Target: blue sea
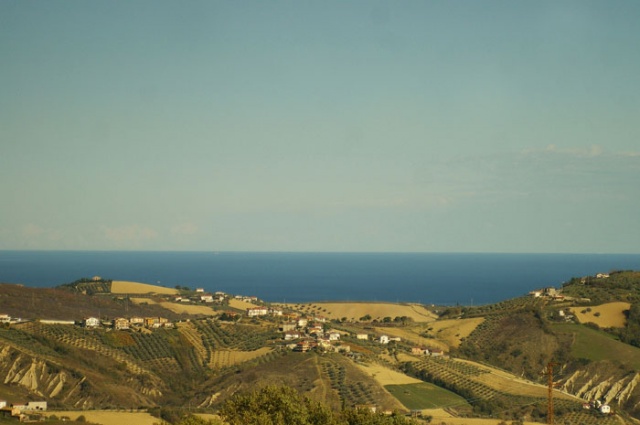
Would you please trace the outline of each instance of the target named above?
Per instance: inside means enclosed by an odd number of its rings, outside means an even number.
[[[34,287],[52,287],[85,277],[100,276],[106,279],[135,281],[173,288],[177,285],[258,297],[268,302],[359,301],[412,302],[442,305],[483,305],[519,296],[541,287],[559,287],[571,278],[616,270],[640,270],[640,254],[505,254],[451,253],[287,253],[265,252],[148,252],[126,251],[0,251],[0,282],[22,284]]]

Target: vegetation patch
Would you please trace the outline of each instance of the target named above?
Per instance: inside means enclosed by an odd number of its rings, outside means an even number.
[[[425,382],[421,383],[398,385],[388,385],[384,387],[405,406],[409,409],[422,409],[445,408],[453,407],[458,408],[469,405],[465,399],[454,393],[429,383]]]
[[[572,357],[586,359],[594,361],[610,360],[619,362],[636,370],[640,370],[640,349],[621,342],[616,340],[610,335],[604,332],[581,325],[571,324],[558,324],[553,327],[560,332],[569,333],[573,335],[573,343],[571,349]]]

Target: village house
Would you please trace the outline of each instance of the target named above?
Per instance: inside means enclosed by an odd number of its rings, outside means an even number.
[[[539,290],[530,291],[529,294],[535,298],[541,297],[543,293],[543,290],[539,289]]]
[[[335,331],[332,331],[327,334],[330,341],[339,341],[341,336],[339,332]]]
[[[329,351],[333,350],[333,345],[332,345],[330,340],[326,338],[318,338],[316,341],[319,348]]]
[[[434,357],[439,357],[444,355],[444,351],[440,349],[434,348],[430,348],[432,349],[427,349],[429,350],[429,354]]]
[[[130,320],[130,324],[131,326],[140,327],[144,326],[144,318],[140,317],[131,317]]]
[[[361,340],[367,340],[369,339],[369,335],[366,333],[357,333],[356,335],[356,339]]]
[[[379,338],[379,343],[384,344],[388,344],[389,342],[389,336],[385,335],[381,335]]]
[[[424,347],[412,347],[412,349],[411,353],[417,355],[428,355],[429,353],[429,349]]]
[[[308,322],[309,321],[305,318],[301,318],[299,319],[298,320],[298,326],[299,328],[303,328],[307,326]]]
[[[31,401],[27,402],[25,410],[32,411],[46,411],[47,409],[47,402],[45,401]]]
[[[268,309],[265,307],[255,307],[253,308],[247,308],[247,314],[250,318],[251,317],[263,316],[268,314]]]
[[[196,288],[195,292],[198,293],[204,293],[204,288]]]
[[[214,301],[214,299],[212,295],[208,294],[206,295],[201,295],[200,297],[200,301],[206,303],[213,303]]]
[[[279,325],[279,331],[284,332],[288,331],[293,330],[296,328],[296,323],[294,322],[285,322]]]
[[[323,326],[315,325],[308,328],[308,333],[311,335],[322,335],[324,332]]]
[[[119,330],[128,330],[130,327],[130,323],[128,319],[124,318],[116,318],[112,321],[114,329]]]
[[[279,309],[271,308],[270,307],[269,312],[270,315],[279,317],[283,315],[283,311]]]
[[[288,331],[284,333],[284,339],[287,341],[300,338],[300,333],[297,331]]]
[[[306,352],[310,350],[312,347],[311,343],[309,341],[305,340],[297,343],[294,349],[294,351],[302,352]]]
[[[0,400],[0,409],[5,408],[7,406],[7,402],[3,400]]]
[[[100,327],[100,319],[95,317],[90,317],[83,319],[83,326],[86,328],[95,328]]]
[[[10,323],[12,317],[6,314],[0,314],[0,323]]]

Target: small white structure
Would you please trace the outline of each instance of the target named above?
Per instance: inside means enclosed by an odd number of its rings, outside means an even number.
[[[46,411],[47,409],[47,402],[45,401],[30,401],[25,405],[25,410],[36,411]]]
[[[388,344],[389,342],[389,336],[385,335],[383,335],[379,337],[379,343],[384,344]]]
[[[88,317],[83,320],[83,324],[85,328],[96,328],[100,326],[100,322],[99,318],[93,317]]]
[[[287,341],[296,339],[300,338],[300,335],[298,331],[288,331],[284,333],[284,339]]]
[[[602,404],[600,407],[600,412],[603,414],[609,414],[611,413],[611,409],[609,405],[607,404]]]
[[[357,333],[356,335],[356,339],[361,340],[368,340],[369,336],[367,333]]]
[[[328,335],[330,341],[339,341],[341,336],[339,332],[335,331],[333,332],[329,332]]]
[[[265,307],[256,307],[254,308],[247,308],[247,314],[250,318],[251,317],[263,316],[268,314],[268,309]]]
[[[0,314],[0,323],[10,323],[12,317],[6,314]]]

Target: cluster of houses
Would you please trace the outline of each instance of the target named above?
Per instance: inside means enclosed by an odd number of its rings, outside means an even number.
[[[565,301],[565,296],[561,294],[556,288],[552,287],[548,287],[546,288],[534,290],[529,292],[529,295],[535,298],[544,297],[549,298],[555,301]]]
[[[236,295],[232,296],[221,291],[217,291],[213,293],[209,293],[205,292],[204,288],[196,288],[194,294],[190,295],[178,295],[173,298],[173,301],[179,303],[194,303],[215,304],[222,305],[229,299],[232,297],[236,300],[257,304],[260,300],[255,296]]]
[[[43,412],[47,410],[47,401],[30,401],[26,403],[15,403],[7,404],[7,401],[0,400],[0,417],[5,417],[18,418],[21,422],[26,420],[32,415]]]
[[[161,317],[136,317],[126,318],[122,317],[106,320],[102,320],[96,317],[90,317],[83,319],[82,326],[86,328],[99,328],[101,327],[112,328],[116,330],[126,330],[140,328],[156,329],[159,328],[173,328],[174,324],[169,319]]]

